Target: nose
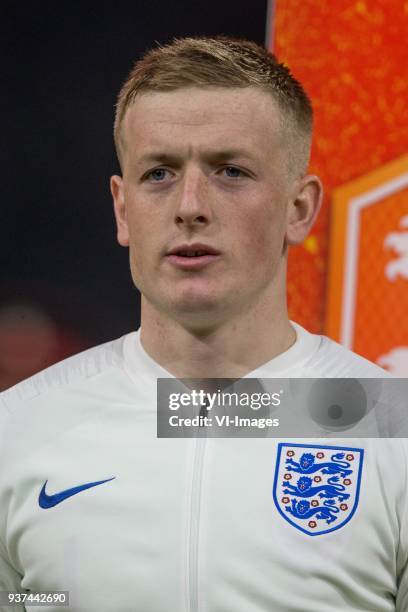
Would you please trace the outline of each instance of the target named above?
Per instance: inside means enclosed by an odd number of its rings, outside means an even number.
[[[209,223],[211,219],[211,211],[209,199],[207,176],[198,168],[195,169],[191,168],[186,171],[181,184],[181,191],[177,195],[177,200],[175,214],[175,223],[180,226],[182,225],[194,227],[195,226],[205,225]]]

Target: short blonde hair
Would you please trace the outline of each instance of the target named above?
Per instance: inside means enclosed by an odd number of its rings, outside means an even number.
[[[271,94],[281,112],[281,123],[286,131],[285,135],[289,146],[289,164],[293,171],[305,172],[309,159],[313,117],[311,102],[301,84],[294,78],[287,67],[278,61],[273,54],[254,42],[220,35],[213,37],[190,37],[175,39],[170,43],[150,50],[139,60],[135,64],[118,95],[114,126],[114,140],[119,161],[121,164],[124,145],[121,127],[126,112],[138,96],[144,93],[167,92],[189,87],[207,88],[211,87],[224,88],[239,88],[256,87]]]

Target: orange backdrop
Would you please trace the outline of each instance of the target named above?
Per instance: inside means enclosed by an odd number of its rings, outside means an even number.
[[[319,2],[315,0],[276,0],[272,16],[270,49],[290,67],[293,73],[304,85],[312,99],[315,111],[315,134],[310,171],[321,176],[325,187],[325,199],[320,217],[312,233],[303,246],[292,250],[289,262],[288,292],[290,317],[314,332],[326,332],[340,341],[340,329],[328,322],[329,232],[333,191],[401,157],[408,147],[407,83],[405,77],[408,60],[407,30],[408,3],[396,0],[387,0]],[[404,229],[399,224],[408,213],[408,195],[405,187],[405,198],[399,194],[398,212],[378,212],[372,218],[363,218],[364,241],[358,244],[360,285],[355,301],[358,310],[353,324],[356,331],[361,324],[366,325],[366,341],[363,336],[353,337],[350,347],[374,360],[397,344],[395,340],[381,342],[381,349],[367,339],[372,334],[386,335],[379,329],[381,317],[370,316],[381,301],[367,303],[371,298],[376,272],[366,287],[360,280],[370,273],[372,262],[378,260],[372,250],[372,242],[384,222],[388,233]],[[400,291],[394,302],[404,299],[406,304],[398,310],[408,312],[408,273],[398,279]],[[394,322],[388,320],[388,328],[399,325],[399,343],[408,347],[408,323],[404,325],[394,317]],[[382,279],[378,289],[384,292],[387,288]],[[383,316],[390,318],[389,303]],[[383,234],[377,244],[384,244]],[[340,305],[331,304],[335,311]],[[372,254],[362,262],[366,253]]]

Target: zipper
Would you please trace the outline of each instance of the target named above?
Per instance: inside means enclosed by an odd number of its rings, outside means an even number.
[[[202,482],[204,459],[206,444],[206,437],[197,437],[196,441],[192,474],[190,518],[189,551],[189,608],[190,612],[198,612],[198,605],[199,543],[200,517],[202,490]],[[205,430],[199,433],[205,436]]]

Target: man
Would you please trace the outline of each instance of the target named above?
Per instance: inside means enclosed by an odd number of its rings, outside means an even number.
[[[286,304],[286,266],[288,247],[302,243],[318,214],[322,189],[318,177],[307,174],[313,112],[301,85],[267,51],[247,41],[219,37],[181,39],[149,52],[135,67],[119,94],[115,125],[115,140],[123,176],[111,177],[118,242],[130,250],[131,274],[142,295],[141,329],[59,363],[3,394],[0,427],[2,433],[0,489],[0,590],[69,591],[72,611],[202,612],[316,612],[362,610],[381,612],[408,609],[406,499],[406,444],[401,440],[294,440],[313,452],[301,453],[299,445],[270,439],[172,439],[156,437],[156,380],[160,377],[221,378],[258,377],[383,377],[384,371],[326,338],[313,335],[288,319]],[[290,470],[315,476],[316,460],[323,461],[338,491],[355,486],[353,513],[346,514],[352,495],[344,492],[341,511],[328,493],[319,515],[306,498],[300,505],[289,494],[286,509],[273,499],[274,473],[278,474],[278,456],[285,451],[287,488],[296,488]],[[304,522],[305,507],[315,519]],[[359,457],[359,473],[351,464]],[[343,523],[335,513],[349,517]]]

